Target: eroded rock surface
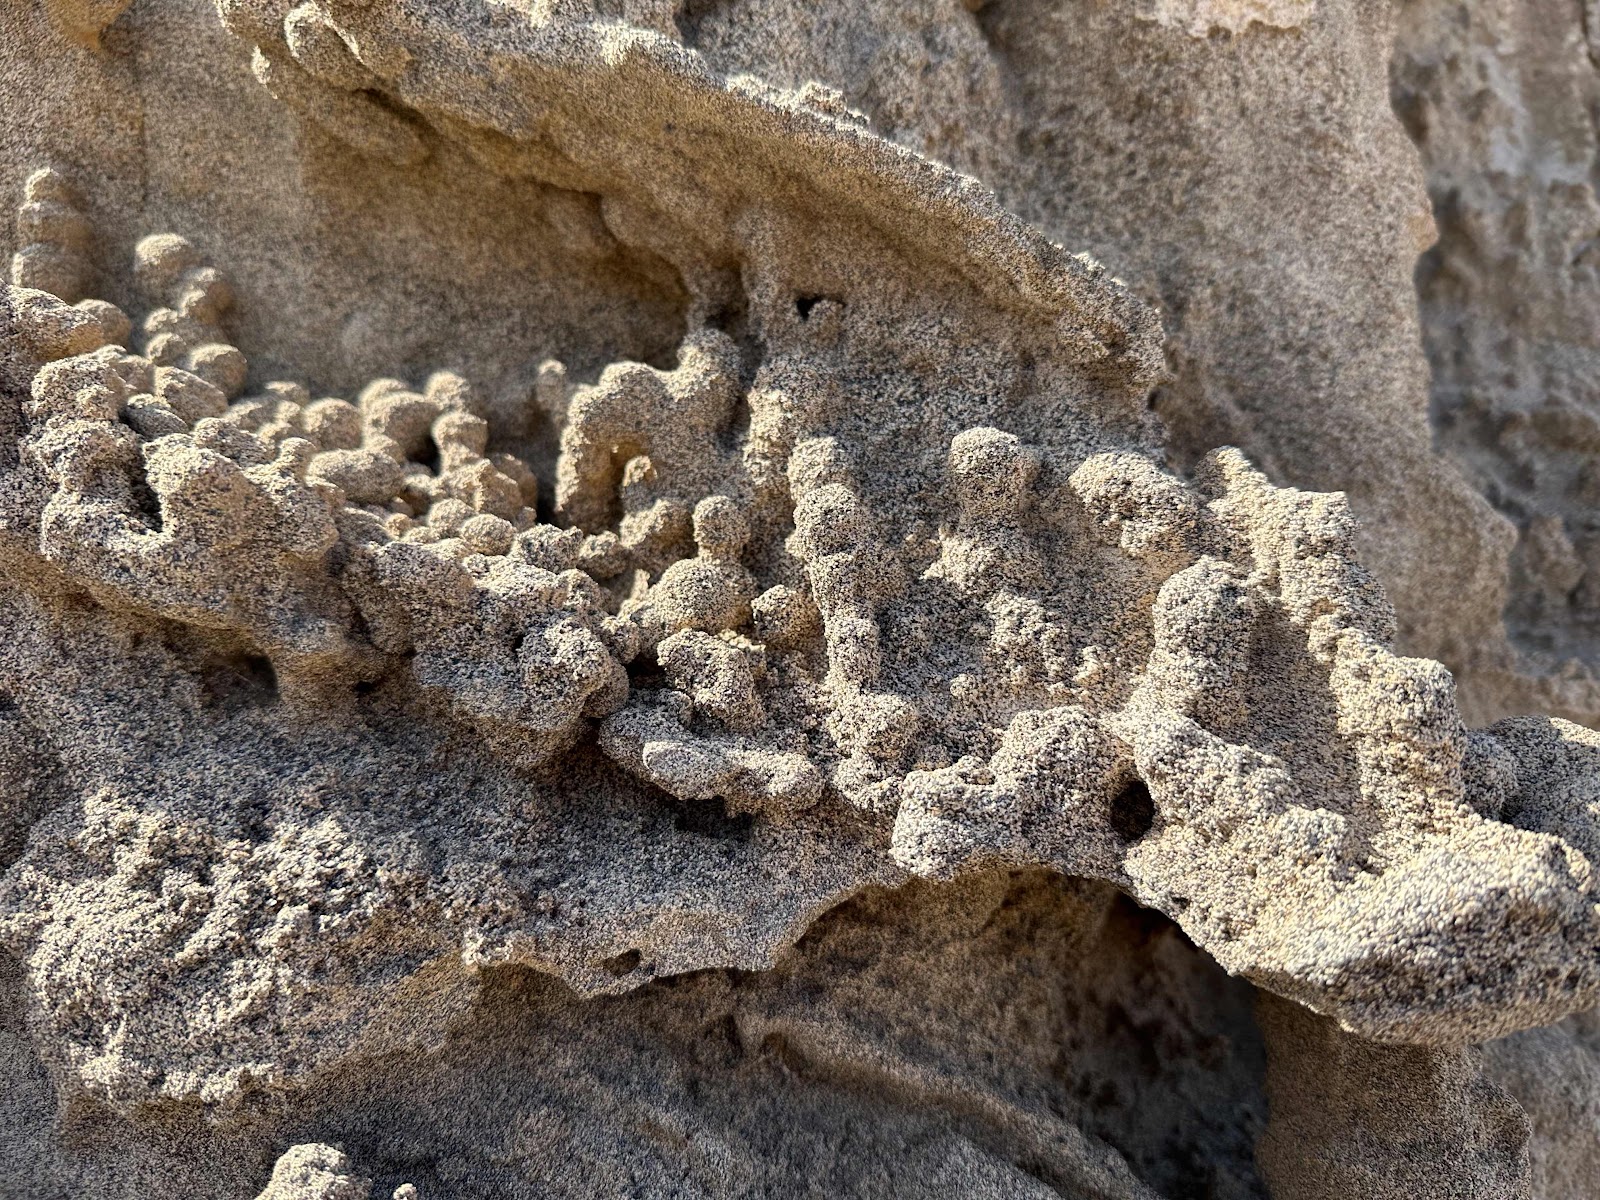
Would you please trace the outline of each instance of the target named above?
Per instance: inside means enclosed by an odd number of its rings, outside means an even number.
[[[1458,126],[1389,111],[1390,12],[1380,3],[876,4],[270,0],[91,6],[50,0],[20,22],[3,85],[16,95],[53,55],[85,96],[140,105],[143,148],[102,146],[85,110],[0,125],[17,218],[0,317],[0,1035],[18,1133],[0,1136],[0,1179],[24,1195],[255,1195],[267,1200],[506,1196],[1569,1196],[1586,1186],[1594,1072],[1548,1064],[1600,999],[1600,737],[1536,651],[1540,629],[1584,661],[1580,619],[1539,609],[1525,583],[1535,540],[1578,562],[1577,542],[1516,505],[1567,505],[1582,445],[1552,432],[1515,504],[1432,447],[1412,264],[1429,239],[1418,132]],[[1439,356],[1442,304],[1465,331],[1489,319],[1471,293],[1433,294],[1420,274],[1437,397],[1489,370]],[[1401,47],[1394,88],[1444,88]],[[1408,47],[1433,30],[1420,4],[1402,14]],[[229,127],[264,131],[242,158]],[[1297,101],[1260,119],[1276,86]]]

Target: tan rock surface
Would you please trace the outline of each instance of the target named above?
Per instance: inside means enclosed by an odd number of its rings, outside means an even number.
[[[1598,1193],[1591,1010],[1600,1000],[1600,758],[1588,633],[1583,205],[1593,206],[1592,58],[1579,19],[1416,0],[1222,3],[705,0],[38,0],[0,37],[0,182],[16,200],[0,345],[0,1195],[338,1200],[554,1196],[1574,1197]]]

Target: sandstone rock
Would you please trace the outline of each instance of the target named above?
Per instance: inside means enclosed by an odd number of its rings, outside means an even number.
[[[1590,587],[1593,421],[1584,379],[1595,50],[1576,11],[1366,0],[548,2],[192,0],[142,5],[49,2],[19,16],[0,49],[0,181],[16,199],[0,323],[0,1104],[0,1194],[345,1200],[544,1196],[1572,1197],[1595,1193],[1592,1009],[1600,1002],[1600,761]]]

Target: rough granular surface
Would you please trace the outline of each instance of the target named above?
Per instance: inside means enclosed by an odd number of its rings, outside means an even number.
[[[0,182],[9,273],[0,302],[0,1197],[11,1200],[516,1200],[617,1197],[1592,1200],[1600,1186],[1600,575],[1600,139],[1600,9],[1526,0],[19,0],[0,25]]]

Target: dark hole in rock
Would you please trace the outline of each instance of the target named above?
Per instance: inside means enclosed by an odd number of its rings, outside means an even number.
[[[619,978],[629,974],[640,966],[642,959],[642,954],[637,950],[630,950],[599,962],[596,966],[613,976]]]
[[[721,840],[748,841],[755,820],[754,815],[749,813],[730,814],[721,799],[714,798],[702,800],[673,800],[674,826],[681,831]]]
[[[825,298],[818,295],[804,295],[795,297],[795,306],[797,313],[802,320],[807,320],[815,306]]]
[[[669,684],[652,647],[641,650],[625,668],[628,675],[631,689],[635,691],[652,691],[667,688]]]
[[[741,341],[749,326],[748,300],[742,291],[735,290],[725,301],[714,308],[707,317],[707,324],[726,333],[736,341]]]
[[[164,526],[160,499],[144,477],[142,472],[137,472],[131,483],[132,497],[138,513],[150,530],[157,532],[162,531]]]
[[[427,467],[433,474],[438,474],[440,468],[441,458],[439,448],[433,437],[430,435],[425,438],[421,449],[416,457],[416,461]]]
[[[1132,844],[1148,834],[1154,823],[1155,815],[1155,804],[1147,786],[1142,780],[1134,779],[1128,782],[1112,802],[1110,818],[1113,830],[1124,843]]]
[[[279,694],[275,671],[268,657],[257,654],[241,654],[235,656],[211,659],[203,675],[203,686],[208,696],[213,702],[230,711],[248,707],[262,707],[276,702]]]

